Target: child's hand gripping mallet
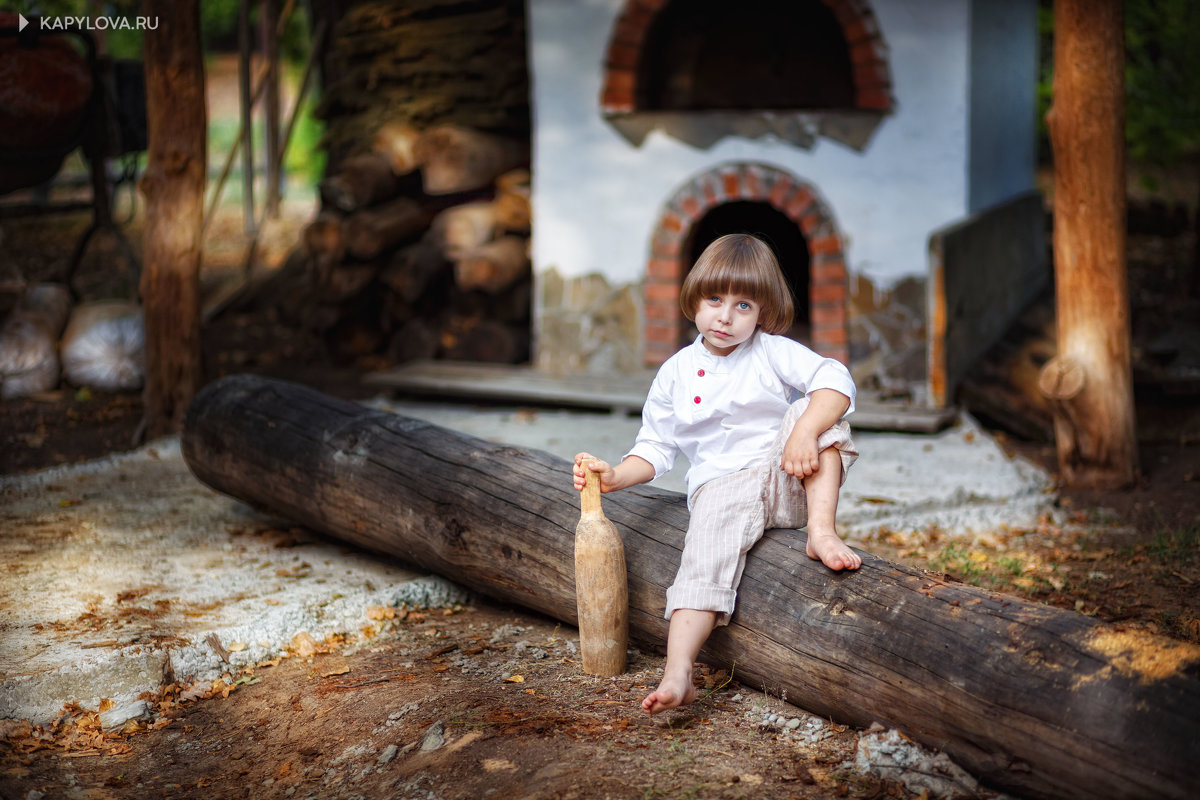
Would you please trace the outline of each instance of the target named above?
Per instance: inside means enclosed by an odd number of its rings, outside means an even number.
[[[576,529],[575,544],[575,578],[583,671],[602,677],[611,677],[625,672],[628,640],[628,594],[626,565],[622,541],[615,527],[605,516],[602,509],[599,475],[585,467],[585,486],[581,494],[581,517]]]

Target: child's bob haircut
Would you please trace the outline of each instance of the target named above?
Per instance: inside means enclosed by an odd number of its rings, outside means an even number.
[[[680,297],[680,306],[684,316],[693,322],[701,301],[714,295],[730,293],[746,296],[760,305],[759,324],[765,333],[778,334],[786,332],[792,324],[794,309],[792,295],[772,250],[760,238],[747,234],[729,234],[714,240],[703,252],[683,282]]]

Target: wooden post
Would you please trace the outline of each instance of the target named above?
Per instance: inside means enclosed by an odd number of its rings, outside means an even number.
[[[199,0],[145,0],[145,14],[160,21],[158,30],[147,32],[144,43],[148,133],[148,162],[140,187],[147,203],[144,236],[144,264],[140,285],[144,307],[146,380],[144,393],[147,434],[154,437],[179,429],[188,404],[202,383],[200,336],[199,274],[202,254],[203,203],[206,173],[206,118],[205,83],[200,30]]]
[[[1137,474],[1137,446],[1130,359],[1130,318],[1125,259],[1124,66],[1122,0],[1055,0],[1054,100],[1047,119],[1055,165],[1053,238],[1057,303],[1057,364],[1047,366],[1061,374],[1075,374],[1070,392],[1064,392],[1055,375],[1043,376],[1042,385],[1056,387],[1054,423],[1060,469],[1067,485],[1114,489],[1132,484]]]

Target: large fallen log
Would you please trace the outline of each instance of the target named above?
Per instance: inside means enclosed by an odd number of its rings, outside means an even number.
[[[834,574],[804,556],[804,535],[796,531],[769,531],[748,558],[732,623],[714,633],[702,656],[718,664],[735,666],[737,679],[775,693],[812,712],[864,727],[877,720],[946,753],[988,785],[1028,796],[1055,798],[1195,797],[1200,784],[1200,647],[1100,624],[1092,618],[973,588],[865,554],[860,571]],[[575,625],[572,539],[580,508],[566,461],[542,452],[485,442],[415,420],[345,402],[297,385],[249,376],[233,376],[206,386],[189,409],[182,439],[184,457],[196,476],[214,488],[316,530],[436,572],[501,601],[516,603]],[[663,596],[677,566],[687,515],[682,495],[648,487],[605,495],[605,511],[623,536],[628,563],[631,641],[659,650],[664,640]]]

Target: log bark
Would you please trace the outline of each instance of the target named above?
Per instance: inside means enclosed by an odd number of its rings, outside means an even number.
[[[454,272],[456,285],[465,290],[476,289],[493,294],[498,293],[512,286],[530,272],[527,238],[516,236],[505,236],[482,245],[459,257],[455,262]]]
[[[492,363],[519,363],[528,360],[529,339],[527,329],[505,324],[489,318],[469,317],[451,314],[443,324],[440,341],[443,356],[449,360]]]
[[[337,303],[350,299],[367,288],[379,273],[380,269],[377,264],[351,262],[337,265],[327,273],[317,286],[322,303]]]
[[[704,658],[735,667],[738,680],[788,695],[789,702],[860,727],[878,720],[946,753],[986,783],[1015,793],[1046,798],[1191,798],[1199,787],[1194,766],[1200,758],[1200,647],[1108,626],[1088,617],[973,588],[864,554],[860,571],[834,574],[804,556],[805,537],[798,531],[769,531],[749,555],[733,620],[709,639]],[[330,397],[297,385],[242,374],[207,385],[189,410],[182,439],[184,458],[199,479],[220,491],[321,532],[446,576],[484,594],[576,624],[573,543],[579,499],[571,484],[569,462],[542,452],[495,444]],[[628,565],[631,641],[659,650],[665,639],[664,594],[677,566],[688,514],[682,495],[643,486],[605,496],[605,513],[622,534]]]
[[[1055,0],[1054,104],[1046,117],[1055,161],[1054,223],[1053,242],[1055,267],[1058,355],[1076,363],[1083,372],[1084,384],[1073,397],[1056,401],[1054,425],[1060,468],[1066,482],[1073,486],[1104,488],[1128,487],[1136,478],[1138,460],[1131,363],[1130,316],[1125,257],[1124,54],[1121,0]]]
[[[400,248],[392,254],[380,275],[381,281],[390,288],[407,304],[414,304],[420,299],[436,276],[444,270],[448,271],[450,265],[444,256],[442,248],[434,236],[427,234],[418,241]]]
[[[423,131],[416,144],[416,157],[421,166],[424,188],[428,194],[435,195],[463,192],[488,186],[499,176],[529,161],[529,144],[521,140],[454,125],[439,125]]]
[[[486,317],[498,322],[509,323],[523,323],[527,329],[532,310],[533,282],[529,276],[500,293],[492,294],[476,290],[468,291],[452,288],[446,299],[446,303],[454,313],[462,316],[481,318]]]
[[[323,201],[347,213],[366,208],[394,197],[398,190],[398,182],[391,163],[383,156],[373,153],[368,153],[347,158],[339,164],[336,172],[321,182],[320,193]]]
[[[179,429],[187,406],[202,383],[200,274],[206,167],[206,138],[205,83],[198,0],[147,0],[144,6],[147,17],[172,20],[170,24],[144,39],[148,138],[148,161],[140,186],[146,201],[146,221],[143,236],[144,263],[139,283],[144,309],[145,361],[146,379],[143,393],[147,436],[156,437]]]
[[[449,207],[440,213],[434,219],[431,228],[448,259],[455,260],[494,239],[497,231],[497,208],[495,203],[490,201],[477,201]]]
[[[302,246],[312,268],[312,273],[317,284],[323,284],[329,280],[332,274],[345,258],[346,251],[343,227],[345,219],[339,214],[325,210],[304,228],[301,238]]]
[[[505,231],[526,234],[530,231],[531,219],[531,177],[529,171],[524,169],[513,171],[499,177],[496,182],[496,192],[495,205],[497,226]]]
[[[432,217],[431,211],[409,198],[400,198],[375,208],[360,211],[346,218],[343,225],[343,234],[347,252],[358,259],[369,260],[419,234],[427,228]]]
[[[343,216],[332,212],[322,212],[304,227],[301,239],[306,253],[313,258],[326,258],[334,263],[341,261],[345,255],[345,245],[343,233]]]
[[[430,360],[436,356],[439,345],[438,333],[427,320],[417,318],[406,320],[392,336],[387,349],[388,359],[395,363],[402,363],[415,360]]]
[[[403,122],[388,122],[380,126],[372,139],[372,151],[386,160],[395,176],[409,174],[419,166],[415,154],[416,142],[420,133],[415,127]]]

